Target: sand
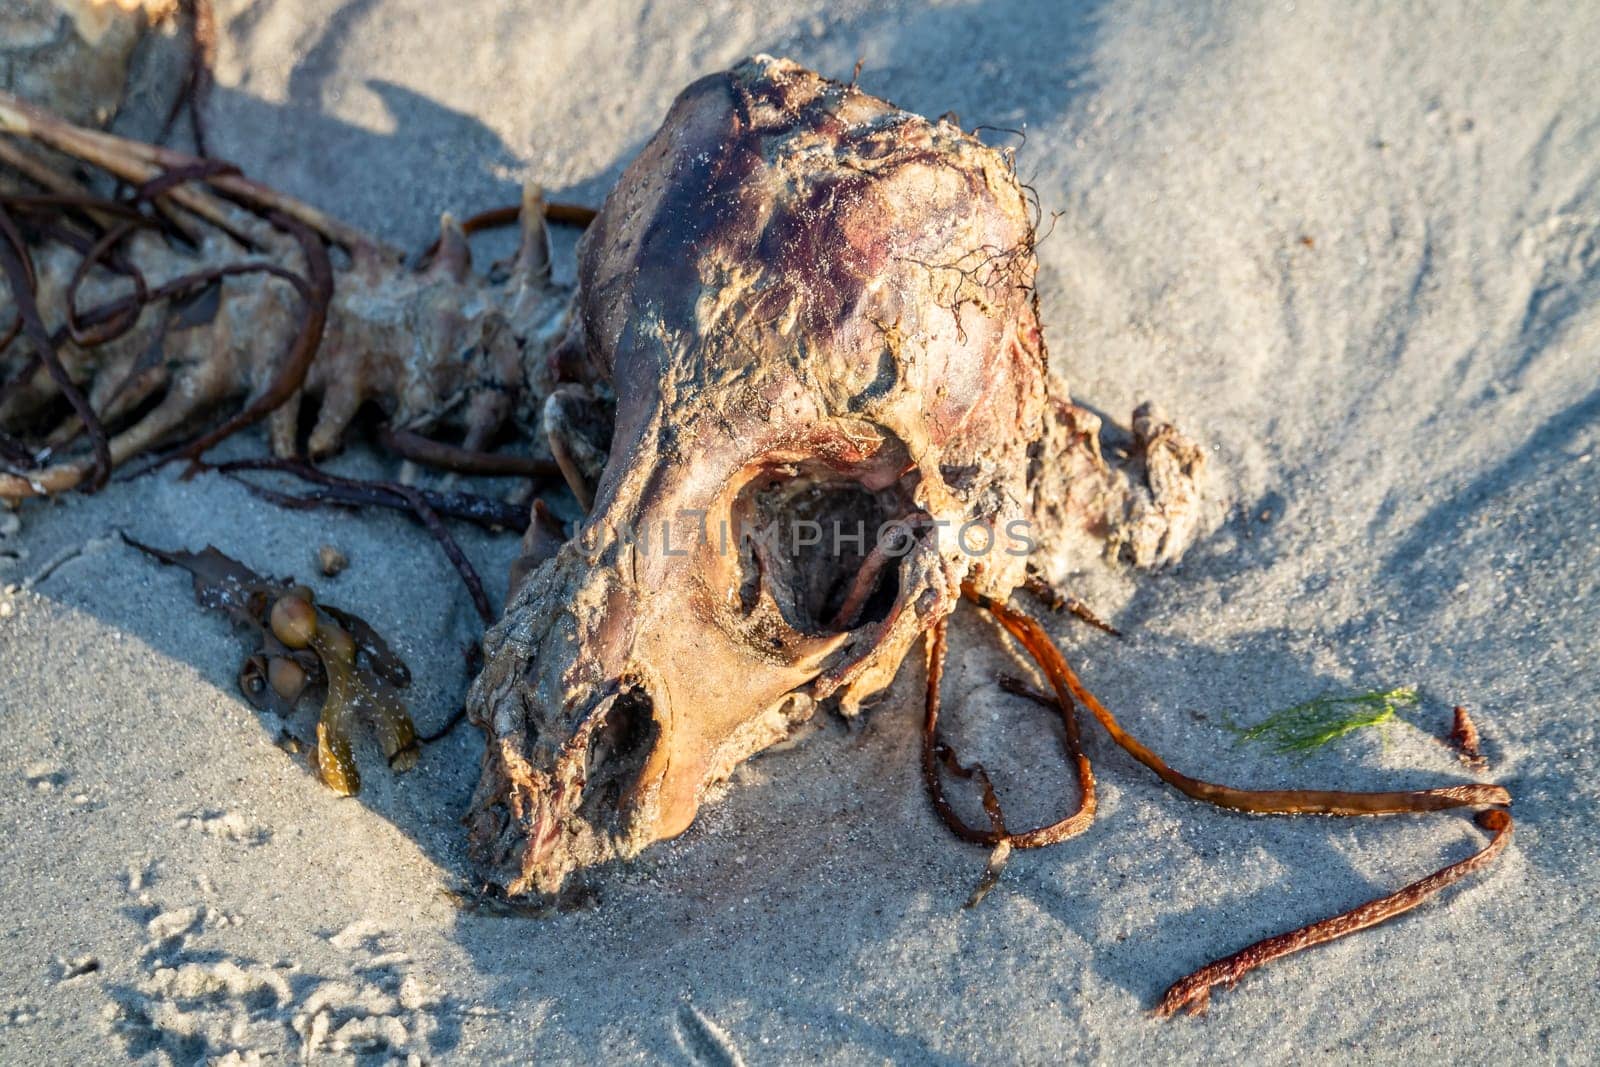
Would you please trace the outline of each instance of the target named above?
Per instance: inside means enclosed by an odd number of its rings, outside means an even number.
[[[861,725],[820,717],[801,742],[751,762],[686,836],[596,878],[592,907],[539,920],[460,911],[444,892],[467,878],[459,818],[476,775],[478,738],[459,730],[401,779],[372,768],[359,800],[339,800],[316,784],[235,692],[240,641],[192,604],[184,576],[137,557],[113,531],[169,545],[215,545],[266,571],[311,575],[317,545],[336,543],[352,563],[324,594],[388,630],[418,676],[413,705],[426,729],[458,705],[476,620],[448,565],[425,535],[396,517],[284,513],[211,476],[182,483],[169,473],[0,516],[0,1061],[204,1060],[874,1062],[1585,1060],[1598,1044],[1595,659],[1600,650],[1600,81],[1600,9],[1584,5],[1213,4],[957,3],[913,5],[314,0],[220,5],[219,85],[208,111],[218,154],[389,239],[423,242],[439,213],[507,203],[529,175],[563,198],[596,203],[685,83],[757,50],[785,54],[866,87],[913,109],[1026,132],[1017,163],[1055,223],[1040,249],[1042,309],[1054,357],[1081,399],[1116,421],[1150,397],[1211,448],[1227,516],[1179,569],[1153,576],[1096,569],[1078,591],[1130,633],[1126,640],[1057,627],[1088,682],[1151,744],[1188,770],[1239,784],[1417,788],[1471,777],[1440,741],[1455,703],[1470,705],[1485,735],[1491,775],[1515,794],[1517,837],[1497,867],[1398,922],[1279,964],[1220,994],[1206,1020],[1157,1021],[1145,1013],[1169,982],[1212,957],[1403,883],[1474,848],[1479,836],[1459,815],[1368,821],[1250,818],[1186,802],[1091,731],[1102,813],[1087,835],[1017,858],[981,908],[961,909],[985,857],[941,828],[916,772],[919,668]],[[1045,716],[993,693],[994,631],[963,614],[946,684],[969,755],[991,761],[1018,820],[1048,817],[1068,793]],[[1239,743],[1226,726],[1319,694],[1404,685],[1424,696],[1410,723],[1346,739],[1302,761]],[[514,540],[462,534],[498,597]],[[357,450],[342,466],[376,473],[380,461]]]

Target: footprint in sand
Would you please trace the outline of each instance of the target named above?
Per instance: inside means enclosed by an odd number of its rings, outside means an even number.
[[[30,788],[39,793],[52,793],[64,788],[69,778],[65,770],[54,764],[47,762],[34,762],[26,766],[23,771],[23,779]]]
[[[257,826],[237,812],[209,810],[188,814],[178,819],[178,825],[227,842],[253,847],[265,844],[272,838],[270,830]]]
[[[289,958],[267,963],[232,953],[227,932],[241,922],[204,902],[164,908],[152,902],[152,868],[134,866],[129,869],[128,888],[152,914],[145,921],[146,942],[140,954],[141,974],[130,984],[111,987],[104,1016],[108,1030],[119,1039],[132,1059],[159,1051],[175,1061],[243,1064],[297,1059],[303,1062],[367,1061],[371,1057],[421,1063],[454,1046],[456,1027],[440,1021],[459,1012],[409,970],[410,956],[397,949],[393,935],[377,923],[362,919],[327,937],[328,943],[348,958],[348,966],[327,974],[313,974]]]

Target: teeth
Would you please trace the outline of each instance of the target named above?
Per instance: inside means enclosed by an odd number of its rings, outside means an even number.
[[[549,280],[551,273],[549,239],[542,186],[530,181],[524,184],[520,212],[521,241],[516,261],[517,273],[526,275],[530,280],[541,283]]]
[[[432,266],[434,272],[448,275],[458,281],[464,280],[471,272],[471,250],[465,234],[459,223],[449,211],[441,214],[439,243]]]

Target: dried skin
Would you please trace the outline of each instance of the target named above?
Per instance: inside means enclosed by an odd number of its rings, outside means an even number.
[[[682,832],[711,788],[745,758],[785,736],[820,700],[835,697],[850,714],[886,686],[915,642],[952,610],[967,579],[1001,598],[1025,579],[1025,551],[972,556],[954,534],[967,523],[984,523],[1000,540],[1021,521],[1046,543],[1034,566],[1111,551],[1144,566],[1174,561],[1197,530],[1200,452],[1158,419],[1142,413],[1135,428],[1145,446],[1126,467],[1102,461],[1092,416],[1072,406],[1048,367],[1032,289],[1035,267],[1031,206],[1005,159],[950,123],[929,121],[787,62],[761,57],[689,87],[615,189],[582,243],[574,331],[553,360],[573,382],[552,395],[544,414],[569,451],[551,450],[593,508],[578,537],[530,573],[487,643],[488,665],[469,698],[470,714],[490,738],[472,822],[478,856],[511,892],[555,892],[571,872]],[[717,532],[782,521],[904,521],[913,547],[893,560],[866,546],[821,557],[720,538]],[[607,462],[596,472],[578,411],[613,409]]]
[[[579,538],[533,575],[489,641],[489,665],[471,697],[472,715],[492,737],[477,809],[484,858],[508,866],[510,888],[553,891],[572,869],[680,832],[693,817],[704,791],[746,756],[785,736],[816,698],[841,690],[849,707],[882,686],[916,638],[955,596],[955,565],[930,542],[898,570],[903,593],[881,616],[851,631],[833,631],[762,561],[702,545],[684,514],[704,513],[712,530],[762,508],[761,497],[888,492],[898,516],[952,512],[1025,498],[1022,426],[1039,426],[1043,357],[1032,312],[1030,231],[1021,192],[996,156],[949,126],[936,126],[785,63],[758,61],[690,87],[619,185],[586,237],[580,263],[579,311],[589,375],[615,392],[615,431],[591,516]],[[619,803],[585,813],[573,770],[585,757],[572,743],[594,731],[625,692],[641,692],[649,722],[624,732],[654,741],[631,780],[589,781],[590,796],[614,785]],[[996,274],[987,289],[959,273],[928,268],[981,244],[1018,251],[1020,276]],[[621,532],[668,530],[694,549],[684,558],[638,549]],[[966,501],[947,488],[940,465],[988,469],[1012,487],[974,482]],[[532,797],[509,812],[500,798],[509,792]]]
[[[464,426],[470,439],[484,440],[511,416],[515,400],[534,397],[529,380],[537,371],[522,364],[524,346],[536,352],[560,326],[561,304],[551,294],[510,281],[493,284],[473,275],[438,268],[415,274],[364,256],[336,274],[320,348],[304,379],[303,392],[320,400],[319,416],[307,444],[312,456],[332,452],[364,402],[378,404],[397,427]],[[190,302],[147,305],[131,330],[112,342],[87,348],[69,341],[58,348],[71,379],[84,385],[100,419],[114,425],[159,395],[160,405],[111,441],[111,461],[117,465],[164,441],[210,410],[267,390],[300,326],[301,309],[294,287],[276,277],[237,275],[223,278]],[[196,256],[172,247],[157,234],[141,233],[130,240],[130,251],[151,289],[218,263],[249,264],[254,257],[221,234]],[[13,343],[0,359],[6,378],[23,375],[0,403],[0,428],[15,434],[61,390],[42,366],[27,374],[27,346]],[[35,257],[38,300],[48,330],[59,330],[67,324],[67,292],[79,259],[75,251],[52,242]],[[0,495],[23,496],[37,492],[34,482],[54,490],[71,487],[87,468],[71,461],[45,472],[24,472],[0,481]],[[78,309],[98,307],[127,296],[133,288],[128,278],[97,268],[78,290]],[[298,404],[279,406],[271,418],[271,444],[279,456],[297,455]],[[292,244],[276,240],[269,261],[296,269],[304,262]],[[47,439],[65,445],[78,425],[75,421],[47,434]],[[508,314],[516,314],[521,328],[511,329]],[[0,318],[9,318],[12,310],[0,302]]]

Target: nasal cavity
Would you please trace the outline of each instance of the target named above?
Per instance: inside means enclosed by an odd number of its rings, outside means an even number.
[[[606,710],[604,718],[591,737],[588,754],[588,773],[580,806],[581,813],[591,821],[615,822],[622,799],[637,780],[658,737],[659,729],[653,715],[653,701],[643,689],[635,686],[623,690]]]

